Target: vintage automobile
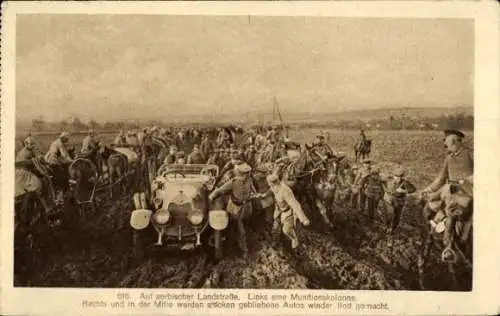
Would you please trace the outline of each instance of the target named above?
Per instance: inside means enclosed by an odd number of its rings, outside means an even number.
[[[187,250],[197,248],[212,241],[217,256],[220,252],[220,232],[228,227],[228,216],[225,210],[210,210],[209,193],[219,172],[218,166],[207,164],[173,164],[161,166],[151,188],[152,195],[149,203],[150,209],[137,209],[132,212],[130,222],[133,229],[134,253],[136,257],[144,254],[144,248],[153,244],[171,249]]]

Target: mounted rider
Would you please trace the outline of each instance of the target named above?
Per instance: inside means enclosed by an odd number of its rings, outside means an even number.
[[[44,157],[46,162],[48,163],[56,181],[59,187],[63,187],[67,183],[66,179],[65,179],[57,175],[61,175],[65,172],[64,168],[72,162],[74,161],[68,152],[66,145],[69,140],[69,132],[62,132],[58,138],[50,145],[48,150]],[[58,201],[62,201],[63,197],[63,192],[59,190],[57,198]]]
[[[360,129],[359,142],[360,144],[364,144],[366,142],[367,138],[365,134],[364,128],[363,130],[362,128]]]
[[[52,166],[58,167],[62,164],[67,164],[72,162],[73,160],[69,154],[66,145],[69,140],[69,132],[62,132],[58,138],[50,145],[45,157],[46,162]]]
[[[472,211],[473,185],[473,178],[474,164],[472,151],[463,145],[464,134],[457,130],[449,129],[444,131],[445,138],[444,143],[448,153],[444,161],[443,166],[435,180],[429,186],[423,190],[422,194],[429,197],[424,209],[424,213],[426,217],[434,222],[445,217],[444,222],[445,227],[444,236],[445,251],[443,251],[443,257],[453,256],[451,249],[453,243],[454,233],[454,229],[457,219],[462,219],[471,224],[465,229],[468,230],[473,223],[469,221]],[[464,212],[456,212],[456,206],[460,207]],[[463,237],[467,236],[467,232],[464,231]],[[443,212],[443,206],[446,207]]]
[[[48,176],[44,174],[41,175],[36,172],[36,168],[32,169],[30,165],[33,159],[41,156],[35,147],[35,141],[32,136],[28,136],[23,142],[23,148],[17,153],[15,161],[17,163],[27,164],[22,168],[16,168],[15,171],[16,188],[22,188],[22,190],[16,190],[16,196],[23,194],[25,192],[34,192],[41,203],[44,210],[49,211],[49,205],[42,194],[43,184],[41,178]],[[23,201],[22,210],[27,210],[28,208],[29,199],[25,198]],[[30,216],[27,214],[19,214],[22,216]]]
[[[273,216],[273,231],[278,231],[281,225],[282,232],[291,240],[291,245],[292,249],[297,249],[299,242],[295,229],[297,218],[304,226],[308,226],[310,222],[303,211],[301,206],[295,197],[291,188],[278,178],[280,177],[274,173],[266,177],[267,181],[275,198],[275,208]]]
[[[326,159],[334,156],[333,150],[326,144],[325,139],[323,135],[317,135],[313,143],[313,148],[312,152],[323,161],[327,160]]]
[[[100,155],[98,151],[99,147],[99,143],[96,139],[95,131],[94,129],[90,129],[87,135],[83,140],[81,149],[80,153],[82,157],[88,158],[96,165],[97,171],[100,176],[102,173],[102,160]]]
[[[221,195],[230,194],[230,198],[227,207],[227,211],[231,220],[236,223],[239,234],[239,245],[243,253],[244,257],[247,257],[248,252],[245,229],[242,220],[252,214],[252,197],[256,191],[249,173],[252,169],[247,163],[241,163],[234,166],[234,171],[235,177],[218,188],[213,191],[208,197],[212,201]]]

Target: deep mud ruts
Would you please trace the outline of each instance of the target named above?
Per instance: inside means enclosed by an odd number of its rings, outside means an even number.
[[[174,253],[162,251],[153,252],[138,262],[132,259],[131,231],[127,221],[132,206],[129,200],[123,198],[117,201],[99,201],[97,213],[88,218],[76,231],[69,231],[46,233],[36,237],[41,251],[30,253],[38,259],[36,265],[21,267],[24,261],[16,260],[16,282],[15,286],[58,287],[197,288],[203,287],[222,288],[290,288],[384,290],[418,290],[416,259],[420,244],[419,233],[411,224],[412,212],[406,211],[402,226],[394,239],[392,257],[388,249],[382,225],[378,222],[371,224],[364,215],[356,211],[338,206],[331,215],[332,227],[326,227],[316,220],[310,228],[299,227],[301,245],[297,251],[290,251],[288,240],[276,238],[271,234],[269,214],[257,214],[248,222],[247,237],[249,248],[249,257],[245,259],[238,250],[237,243],[230,238],[226,246],[224,259],[215,263],[210,252],[204,249],[183,253]],[[427,290],[462,290],[453,287],[447,268],[436,261],[438,254],[435,250],[428,262],[425,277]]]

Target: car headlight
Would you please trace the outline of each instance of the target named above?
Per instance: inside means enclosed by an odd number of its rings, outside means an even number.
[[[204,216],[202,211],[198,210],[193,210],[195,211],[190,212],[188,216],[189,221],[194,225],[200,225],[203,220]]]
[[[170,212],[167,210],[159,210],[154,214],[154,218],[155,222],[161,225],[166,224],[170,218]]]

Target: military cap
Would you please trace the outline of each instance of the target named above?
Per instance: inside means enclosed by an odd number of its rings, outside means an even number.
[[[335,154],[335,158],[336,157],[339,159],[345,158],[346,157],[346,153],[344,152],[338,152]]]
[[[279,182],[279,177],[274,173],[271,174],[266,177],[266,179],[268,182],[269,183],[275,184]]]
[[[465,134],[455,129],[446,129],[445,131],[444,129],[444,133],[445,137],[451,135],[455,135],[461,138],[464,138],[465,136]]]
[[[321,140],[325,138],[324,137],[323,135],[317,135],[316,138]]]
[[[194,149],[198,149],[201,147],[197,144],[194,144],[193,147],[193,151]]]
[[[178,151],[180,152],[177,152],[175,156],[176,156],[177,159],[184,158],[185,158],[185,155],[183,151]]]
[[[246,163],[239,163],[241,164],[236,164],[234,167],[235,171],[241,174],[244,174],[250,172],[252,168],[251,167],[251,166]]]
[[[267,167],[263,165],[258,165],[260,166],[257,166],[254,170],[257,172],[263,173],[267,173],[269,171]]]
[[[68,138],[69,137],[69,133],[64,131],[64,132],[61,133],[59,137],[60,138]]]
[[[24,144],[34,144],[34,138],[32,136],[28,136],[24,141]]]
[[[405,171],[403,167],[399,166],[397,167],[393,170],[393,174],[394,176],[401,177],[405,175]]]
[[[372,162],[370,159],[366,158],[367,159],[363,159],[362,163],[365,164],[371,164]]]
[[[173,149],[177,149],[177,146],[175,145],[170,145],[170,149],[172,150]]]

